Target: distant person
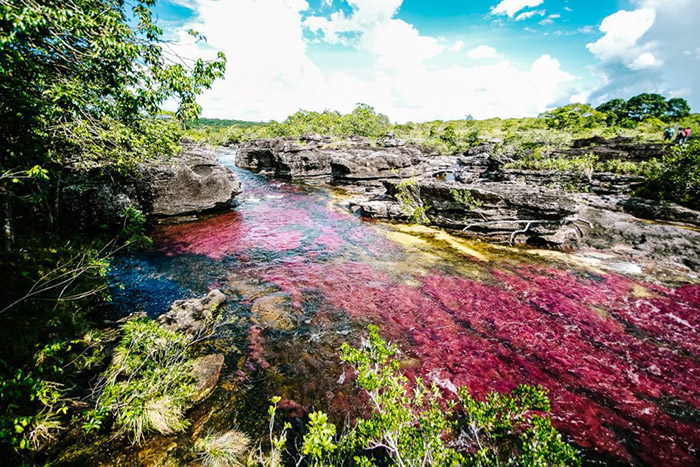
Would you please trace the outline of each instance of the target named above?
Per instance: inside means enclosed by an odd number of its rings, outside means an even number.
[[[675,129],[672,127],[667,127],[664,131],[664,141],[673,141],[675,134]]]
[[[687,127],[683,132],[683,136],[680,144],[685,145],[692,136],[692,131],[690,127]]]
[[[678,144],[682,144],[684,132],[685,130],[681,127],[679,127],[677,131],[676,136],[675,143]]]

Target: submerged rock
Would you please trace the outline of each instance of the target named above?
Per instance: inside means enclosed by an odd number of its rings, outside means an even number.
[[[268,295],[255,300],[252,307],[252,312],[254,316],[253,321],[261,325],[266,328],[272,328],[277,330],[288,331],[295,329],[296,325],[291,315],[292,304],[289,296],[277,295]]]
[[[224,365],[224,355],[220,354],[213,354],[197,358],[193,363],[193,371],[197,385],[195,394],[193,398],[194,402],[199,402],[207,397],[218,383],[222,369]]]
[[[169,311],[161,316],[158,320],[159,324],[166,329],[173,331],[183,332],[192,337],[200,336],[206,332],[212,324],[214,320],[214,314],[221,304],[226,301],[226,297],[220,290],[216,289],[210,292],[206,297],[200,299],[192,298],[194,299],[181,300],[174,302]]]

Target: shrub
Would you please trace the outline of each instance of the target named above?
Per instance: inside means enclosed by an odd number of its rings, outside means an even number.
[[[309,457],[311,465],[346,465],[373,466],[375,457],[388,456],[392,464],[409,467],[430,465],[445,466],[525,465],[530,466],[578,466],[582,464],[575,449],[565,443],[544,413],[550,410],[547,391],[541,387],[519,386],[509,394],[490,393],[482,400],[476,400],[465,387],[458,388],[457,400],[446,400],[436,386],[428,386],[418,377],[413,385],[401,372],[398,360],[394,359],[398,349],[380,338],[377,326],[369,326],[369,337],[361,348],[351,348],[347,343],[340,348],[340,359],[355,369],[357,386],[367,395],[372,411],[368,418],[358,420],[356,426],[337,436],[335,426],[327,421],[325,414],[318,412],[313,413],[303,440],[303,455]],[[287,424],[278,438],[272,436],[277,399],[270,408],[273,452],[280,453],[280,440],[286,440]]]
[[[194,393],[194,379],[192,375],[192,362],[188,350],[189,339],[182,334],[164,329],[151,320],[134,320],[126,323],[122,328],[123,336],[115,351],[111,364],[96,388],[98,395],[95,410],[91,413],[85,426],[88,431],[99,426],[108,415],[112,415],[120,431],[129,435],[134,443],[139,443],[145,434],[152,431],[169,434],[184,430],[189,424],[184,418],[184,412]]]
[[[482,202],[476,199],[469,190],[465,190],[451,189],[450,193],[455,201],[459,204],[463,206],[468,210],[472,210],[481,206]]]
[[[672,201],[696,209],[700,209],[700,140],[696,139],[685,145],[674,147],[670,152],[664,155],[659,163],[649,173],[645,186],[640,190],[639,194],[660,201]]]
[[[409,217],[410,222],[427,225],[430,224],[430,220],[427,216],[427,211],[432,207],[423,201],[420,192],[420,187],[414,179],[406,179],[399,182],[396,186],[396,191],[395,198],[400,204],[401,209],[404,214]]]

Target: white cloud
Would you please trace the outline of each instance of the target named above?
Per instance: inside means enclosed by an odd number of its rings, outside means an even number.
[[[636,9],[629,11],[621,10],[605,18],[600,26],[600,31],[605,34],[596,42],[589,44],[588,48],[599,61],[596,70],[603,83],[590,96],[595,103],[616,97],[626,98],[642,92],[657,92],[670,96],[685,97],[696,111],[700,106],[700,60],[693,54],[686,55],[682,51],[699,49],[698,32],[700,28],[700,11],[697,7],[697,0],[674,0],[672,9],[666,0],[635,0]]]
[[[543,16],[546,14],[546,10],[533,10],[525,12],[524,12],[515,17],[515,21],[521,21],[526,20],[536,15]]]
[[[196,12],[196,18],[182,29],[194,28],[208,37],[207,44],[181,46],[178,52],[186,56],[212,56],[218,49],[226,53],[228,60],[226,80],[217,82],[200,100],[204,116],[256,120],[282,119],[301,108],[320,111],[328,108],[348,112],[359,102],[366,102],[397,121],[461,118],[470,113],[477,118],[537,115],[546,107],[569,99],[573,92],[564,87],[576,77],[562,69],[559,60],[544,54],[527,67],[518,66],[504,58],[471,66],[465,57],[448,63],[430,61],[446,49],[437,38],[421,34],[414,25],[395,18],[402,1],[351,0],[352,13],[346,14],[338,10],[325,17],[306,17],[308,6],[304,0],[238,0],[234,2],[214,0],[180,0]],[[314,30],[322,41],[333,42],[346,53],[361,57],[360,64],[340,70],[312,62],[306,48],[311,47],[304,38],[304,31]],[[498,52],[485,44],[469,52],[485,58],[499,58]],[[464,43],[458,40],[448,49],[463,49]]]
[[[496,49],[490,46],[486,45],[480,45],[468,51],[467,54],[468,57],[474,59],[484,59],[495,58],[499,55]]]
[[[542,4],[545,0],[503,0],[497,5],[491,8],[491,13],[494,15],[506,15],[512,18],[515,14],[524,9],[530,7],[536,7]]]
[[[654,68],[658,67],[663,66],[663,61],[657,60],[653,54],[649,52],[645,52],[640,55],[631,62],[628,67],[633,70],[640,70],[648,68]]]
[[[464,41],[460,40],[457,40],[454,44],[449,47],[448,50],[452,52],[459,52],[463,49],[465,45]]]
[[[405,68],[410,64],[418,63],[434,57],[441,53],[444,49],[437,38],[422,35],[411,24],[393,18],[404,0],[347,0],[353,11],[349,17],[341,10],[334,13],[328,18],[311,16],[303,22],[312,32],[320,35],[327,42],[333,44],[340,42],[348,45],[354,40],[357,47],[374,55],[382,65],[398,68]],[[358,34],[359,38],[351,39]]]
[[[621,10],[605,18],[601,24],[600,30],[605,35],[597,41],[586,46],[598,58],[604,61],[621,58],[629,61],[630,55],[634,55],[633,49],[637,46],[637,42],[652,26],[656,18],[656,11],[650,7],[631,11]]]

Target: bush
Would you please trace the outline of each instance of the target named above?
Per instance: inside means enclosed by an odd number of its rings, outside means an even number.
[[[582,464],[575,450],[564,442],[544,413],[550,410],[547,391],[540,387],[519,386],[509,394],[489,393],[483,401],[476,400],[465,387],[458,388],[458,401],[446,400],[435,385],[428,387],[419,377],[412,386],[401,372],[398,360],[394,359],[398,349],[380,338],[377,326],[370,326],[368,340],[359,350],[344,343],[340,350],[341,359],[356,371],[356,384],[368,397],[372,412],[369,418],[358,420],[357,426],[337,436],[335,427],[320,411],[312,414],[303,443],[303,454],[308,457],[311,465],[348,465],[373,466],[377,456],[386,455],[394,465],[406,466],[515,465],[540,466],[578,466]],[[270,437],[279,458],[280,440],[286,440],[287,424],[278,438]],[[270,408],[273,426],[277,399]]]
[[[685,145],[674,147],[670,152],[664,155],[660,163],[650,171],[645,185],[638,194],[660,201],[669,201],[681,204],[693,209],[700,209],[700,140],[696,139]]]
[[[91,413],[85,427],[88,431],[100,427],[104,419],[112,414],[120,432],[127,433],[134,443],[139,443],[145,434],[152,431],[169,434],[184,430],[189,424],[184,418],[184,411],[190,403],[195,390],[192,363],[188,350],[189,339],[183,334],[163,329],[151,320],[134,320],[126,323],[122,328],[123,336],[116,349],[110,366],[98,384],[96,409]]]
[[[427,214],[431,206],[425,203],[421,197],[420,188],[415,179],[406,179],[399,182],[396,186],[396,190],[395,199],[400,203],[400,207],[403,213],[408,216],[411,223],[416,223],[426,225],[431,224]]]

